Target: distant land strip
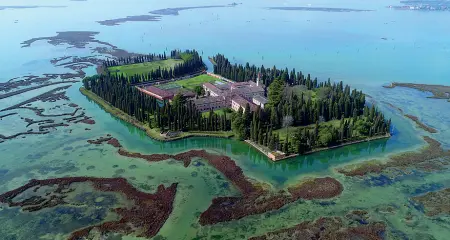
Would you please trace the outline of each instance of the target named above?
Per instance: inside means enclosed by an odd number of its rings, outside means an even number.
[[[311,11],[330,12],[364,12],[375,11],[373,10],[356,9],[346,8],[339,8],[319,7],[269,7],[266,9],[271,10],[278,10],[297,11]]]
[[[180,10],[181,11],[193,9],[215,8],[220,8],[232,6],[232,5],[212,5],[208,6],[200,6],[188,7],[170,8],[160,9],[149,12],[149,13],[159,15],[175,15],[173,16],[179,15]]]
[[[30,5],[26,5],[24,6],[0,6],[0,10],[13,9],[26,9],[43,8],[64,8],[68,6],[42,6]]]
[[[404,116],[415,122],[417,126],[426,131],[430,133],[436,133],[438,132],[436,129],[429,126],[420,121],[419,118],[413,115],[409,114],[404,114],[404,111],[400,108],[392,104],[385,101],[381,101],[381,102],[398,111]]]
[[[387,86],[383,86],[386,88],[390,88],[401,87],[410,88],[425,92],[430,92],[434,95],[433,96],[428,98],[444,99],[448,99],[449,102],[450,100],[450,86],[438,85],[421,84],[409,83],[402,83],[394,82]]]
[[[12,116],[12,115],[16,115],[18,113],[8,113],[10,114],[0,115],[0,120],[5,117]]]
[[[161,17],[160,16],[148,15],[139,15],[135,16],[129,16],[122,18],[113,19],[100,21],[96,21],[100,24],[106,26],[114,26],[122,24],[120,23],[131,22],[139,22],[156,21],[160,21]]]
[[[416,123],[418,127],[419,127],[428,132],[432,133],[436,133],[438,132],[437,130],[433,128],[428,126],[420,121],[419,118],[413,115],[407,114],[404,115],[404,116],[410,119]]]
[[[69,83],[75,83],[80,81],[57,81],[59,82],[55,82],[41,85],[33,87],[23,89],[8,93],[0,95],[0,99],[8,98],[12,96],[13,96],[30,91],[45,87],[58,84]]]
[[[56,88],[44,93],[37,96],[29,99],[17,104],[6,108],[2,110],[0,110],[0,112],[16,109],[22,106],[23,105],[36,101],[42,99],[51,97],[52,94],[56,92],[68,89],[71,85],[67,85],[69,86],[65,86]]]
[[[193,9],[214,8],[217,8],[230,7],[235,5],[212,5],[210,6],[201,6],[187,7],[171,8],[159,9],[149,12],[151,15],[146,14],[142,15],[129,16],[125,17],[106,20],[98,21],[96,22],[98,23],[105,26],[115,26],[128,22],[143,22],[160,21],[162,15],[168,16],[169,15],[174,16],[178,16],[180,11],[188,10]]]

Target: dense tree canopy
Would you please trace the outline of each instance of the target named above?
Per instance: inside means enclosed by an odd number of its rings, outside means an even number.
[[[176,95],[171,104],[157,100],[141,92],[131,84],[138,82],[152,80],[180,74],[189,74],[199,70],[204,65],[196,50],[184,52],[172,51],[170,57],[181,57],[184,53],[185,65],[176,65],[173,69],[158,70],[146,76],[125,76],[118,74],[111,74],[107,71],[103,74],[85,78],[83,82],[85,88],[90,90],[116,107],[144,122],[163,131],[169,130],[184,131],[226,131],[233,130],[238,138],[242,140],[249,139],[258,144],[273,150],[281,150],[287,153],[293,152],[302,154],[316,148],[333,146],[347,142],[361,140],[370,137],[386,135],[390,132],[391,120],[386,120],[383,114],[377,110],[375,106],[367,106],[364,93],[341,83],[332,83],[330,79],[325,82],[318,82],[317,79],[312,80],[309,74],[305,77],[302,73],[288,70],[269,69],[247,65],[232,65],[222,54],[214,57],[214,72],[228,78],[238,81],[243,81],[256,78],[257,74],[261,73],[264,84],[268,85],[268,105],[263,109],[259,107],[253,112],[248,104],[234,113],[229,120],[226,113],[220,115],[215,113],[211,110],[209,114],[204,116],[197,110],[192,102],[181,95]],[[165,54],[143,56],[136,58],[121,59],[116,62],[106,61],[103,66],[114,66],[114,64],[123,64],[167,58]],[[291,127],[296,131],[290,131],[286,128],[286,135],[281,138],[279,133],[281,127]],[[199,87],[195,89],[198,96],[204,94],[203,88]]]
[[[268,89],[268,107],[271,107],[278,106],[282,99],[286,83],[280,78],[276,79],[275,79],[271,84]]]
[[[177,131],[199,130],[204,131],[228,131],[231,127],[231,122],[224,117],[213,113],[206,118],[198,111],[193,103],[185,99],[180,95],[176,95],[170,105],[166,102],[162,102],[148,95],[141,92],[130,84],[134,82],[133,77],[126,77],[122,75],[116,75],[105,72],[104,74],[83,78],[83,84],[85,88],[93,92],[108,102],[113,106],[136,118],[139,121],[148,123],[150,127],[154,127],[158,128],[162,131],[170,130]],[[197,53],[194,49],[193,51],[186,51],[185,54],[192,54],[191,61],[201,61]],[[192,68],[186,73],[190,73],[197,70],[197,68]],[[122,60],[119,62],[128,62],[132,60]],[[172,54],[180,53],[173,50]],[[204,62],[201,62],[202,67]]]
[[[304,153],[318,147],[327,147],[378,135],[384,135],[390,132],[390,121],[385,120],[383,114],[373,106],[370,108],[366,106],[365,95],[360,91],[353,89],[341,82],[333,84],[330,79],[324,82],[318,82],[317,78],[313,79],[309,74],[305,77],[302,72],[298,72],[294,70],[271,68],[257,67],[248,63],[244,65],[231,64],[223,55],[218,54],[214,58],[214,72],[225,77],[235,81],[242,81],[255,80],[259,74],[263,82],[268,88],[268,103],[264,110],[260,109],[254,112],[252,120],[248,125],[237,119],[233,122],[233,129],[238,128],[237,132],[241,138],[245,137],[245,131],[240,124],[242,123],[251,131],[248,135],[251,140],[269,148],[290,152]],[[289,119],[289,126],[298,127],[296,132],[288,132],[283,140],[273,131],[282,127],[286,127],[285,119]],[[339,126],[322,124],[333,120],[340,120]]]

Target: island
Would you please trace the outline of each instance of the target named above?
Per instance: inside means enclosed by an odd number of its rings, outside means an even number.
[[[390,137],[390,121],[373,105],[367,106],[364,93],[340,82],[333,82],[329,79],[323,82],[295,70],[260,67],[248,64],[243,65],[233,64],[223,55],[219,54],[209,58],[214,67],[213,73],[208,72],[200,54],[194,50],[174,50],[169,53],[141,55],[104,61],[98,69],[98,75],[84,78],[81,92],[89,98],[102,106],[105,110],[145,131],[149,136],[157,140],[169,141],[192,136],[233,137],[246,142],[260,151],[274,161],[357,143]]]
[[[409,83],[402,83],[394,82],[389,85],[383,87],[388,88],[402,87],[414,89],[425,92],[430,92],[434,95],[430,97],[428,98],[444,99],[448,99],[446,100],[450,102],[450,86],[438,85],[423,84]]]
[[[398,10],[419,11],[449,11],[450,9],[450,5],[449,1],[443,0],[431,0],[433,1],[427,0],[404,0],[399,2],[404,5],[397,5],[393,6],[393,4],[387,7],[393,9]]]

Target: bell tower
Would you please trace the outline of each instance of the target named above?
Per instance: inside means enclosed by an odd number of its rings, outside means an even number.
[[[256,85],[259,86],[260,80],[260,72],[258,72],[257,77]]]

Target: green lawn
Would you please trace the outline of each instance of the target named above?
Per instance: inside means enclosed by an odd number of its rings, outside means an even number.
[[[160,67],[162,69],[167,68],[165,69],[173,68],[176,64],[181,63],[184,61],[180,59],[166,59],[168,60],[163,60],[141,63],[133,64],[111,67],[107,69],[113,74],[116,73],[123,73],[127,76],[131,76],[137,74],[144,74],[157,69]]]
[[[174,83],[185,88],[192,90],[197,86],[201,86],[204,83],[208,82],[212,83],[217,82],[222,82],[222,81],[218,79],[205,74],[200,75],[192,78],[177,81]]]
[[[189,60],[193,58],[193,55],[185,52],[184,52],[180,54],[181,59],[185,61]]]
[[[227,119],[231,119],[232,112],[231,112],[225,108],[226,109],[219,109],[214,111],[215,114],[220,115],[224,115],[226,111],[228,113],[226,113],[227,115]],[[204,117],[209,117],[209,112],[203,112],[202,115]],[[232,111],[231,108],[230,110]]]
[[[309,100],[307,99],[311,99],[314,101],[316,97],[316,92],[312,90],[308,90],[306,87],[306,86],[301,85],[297,85],[297,86],[288,87],[286,92],[287,96],[291,96],[291,92],[300,97],[302,93],[303,93],[305,101]]]
[[[305,101],[309,100],[310,99],[313,101],[320,99],[327,99],[329,94],[331,90],[332,89],[328,87],[316,88],[318,89],[309,90],[303,85],[299,85],[295,86],[289,87],[287,89],[287,96],[289,96],[292,92],[299,97],[300,97],[303,92]]]
[[[312,130],[315,128],[315,124],[311,124],[307,126],[288,127],[286,131],[286,128],[282,128],[277,130],[274,130],[274,133],[279,133],[280,137],[280,140],[284,141],[286,137],[286,135],[288,132],[290,136],[290,140],[292,138],[294,134],[298,129],[302,129],[307,128],[308,130]],[[332,126],[336,128],[338,128],[340,125],[340,120],[332,120],[330,121],[321,123],[320,125],[319,123],[319,129]],[[344,119],[347,120],[349,120],[349,118]]]

